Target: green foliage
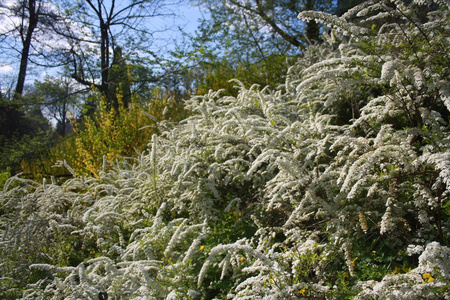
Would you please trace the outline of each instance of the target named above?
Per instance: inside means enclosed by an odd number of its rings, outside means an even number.
[[[280,84],[289,66],[289,62],[296,58],[280,55],[272,55],[264,60],[256,63],[235,63],[226,58],[218,61],[214,60],[205,62],[200,62],[199,67],[201,71],[200,77],[194,87],[197,95],[207,94],[209,90],[224,90],[224,94],[236,96],[238,92],[235,82],[232,82],[231,79],[237,79],[245,85],[257,84],[263,87],[267,86],[273,88]]]
[[[324,0],[298,1],[225,1],[203,0],[194,2],[208,12],[208,18],[203,19],[196,37],[190,37],[193,42],[193,49],[190,53],[192,64],[189,68],[195,70],[189,75],[194,77],[194,86],[195,94],[199,95],[206,94],[210,90],[224,89],[226,95],[237,96],[237,90],[230,80],[237,79],[247,86],[257,84],[263,87],[268,86],[273,89],[283,82],[288,68],[293,65],[307,44],[319,42],[319,27],[315,21],[305,24],[298,21],[297,16],[301,11],[310,10],[333,11],[332,1]]]
[[[52,145],[54,136],[49,124],[48,120],[43,117],[39,106],[34,103],[35,99],[32,97],[24,97],[11,100],[0,98],[0,171],[5,171],[9,168],[11,173],[16,174],[23,171],[27,177],[31,175],[26,168],[22,168],[21,163],[24,161],[29,161],[34,163],[38,163],[41,154]]]
[[[200,30],[202,41],[212,41],[217,42],[224,55],[230,55],[236,58],[240,55],[244,61],[262,60],[271,55],[298,54],[300,49],[308,44],[307,39],[311,42],[319,39],[319,28],[315,22],[302,23],[297,21],[297,15],[302,11],[313,10],[332,11],[332,1],[324,0],[292,1],[243,1],[239,0],[227,1],[204,0],[195,2],[206,8],[210,16],[201,23]]]
[[[10,168],[6,168],[8,169],[4,172],[1,172],[0,175],[0,190],[3,190],[3,187],[7,179],[9,179],[11,176]]]

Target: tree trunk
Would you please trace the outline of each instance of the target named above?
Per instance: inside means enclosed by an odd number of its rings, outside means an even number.
[[[15,95],[22,95],[24,87],[28,61],[29,59],[29,54],[31,46],[32,37],[33,33],[37,26],[39,17],[39,13],[40,5],[36,8],[36,0],[28,0],[28,8],[29,16],[28,25],[25,36],[23,34],[25,14],[26,7],[26,3],[23,4],[23,8],[24,12],[22,16],[22,24],[20,29],[23,48],[21,54],[21,59],[20,66],[17,83],[15,91]]]
[[[106,95],[107,94],[108,86],[108,75],[110,66],[109,65],[109,43],[108,28],[107,23],[106,25],[102,19],[100,20],[101,38],[101,47],[100,51],[101,61],[101,90],[102,94]]]

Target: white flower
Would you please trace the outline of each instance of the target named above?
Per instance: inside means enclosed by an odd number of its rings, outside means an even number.
[[[388,61],[383,64],[381,74],[381,80],[384,81],[389,81],[393,78],[395,74],[396,62],[394,61]]]
[[[420,254],[424,251],[424,248],[422,246],[418,245],[408,245],[407,250],[408,255],[410,256]]]

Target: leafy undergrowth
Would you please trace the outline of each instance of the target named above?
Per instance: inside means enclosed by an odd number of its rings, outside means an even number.
[[[148,152],[136,158],[117,162],[111,169],[99,171],[98,178],[76,177],[60,185],[50,181],[41,184],[15,177],[8,179],[0,195],[1,274],[0,295],[7,299],[94,299],[100,291],[106,291],[111,299],[389,299],[449,298],[450,263],[449,232],[450,141],[449,26],[449,7],[447,2],[437,1],[431,7],[414,0],[409,7],[399,1],[368,1],[339,18],[318,12],[304,12],[300,18],[320,20],[334,28],[326,35],[328,43],[310,46],[298,63],[289,70],[285,84],[274,91],[253,86],[248,89],[238,82],[239,94],[235,97],[220,97],[220,91],[190,99],[189,105],[192,115],[178,124],[163,121],[157,125],[161,135],[153,135]]]

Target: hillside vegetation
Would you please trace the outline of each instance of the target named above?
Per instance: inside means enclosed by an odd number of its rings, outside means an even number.
[[[275,89],[244,85],[236,80],[237,96],[222,96],[218,90],[188,100],[189,117],[178,123],[164,121],[157,123],[159,134],[152,135],[148,151],[136,158],[113,162],[104,161],[105,169],[98,171],[98,178],[76,176],[60,185],[50,178],[41,184],[15,176],[7,180],[0,194],[0,298],[7,299],[95,299],[100,291],[106,291],[112,299],[450,299],[450,119],[450,7],[447,1],[412,1],[408,6],[402,1],[368,1],[340,17],[316,12],[302,12],[298,18],[320,21],[331,28],[324,33],[325,43],[308,47],[286,75],[284,84]]]

